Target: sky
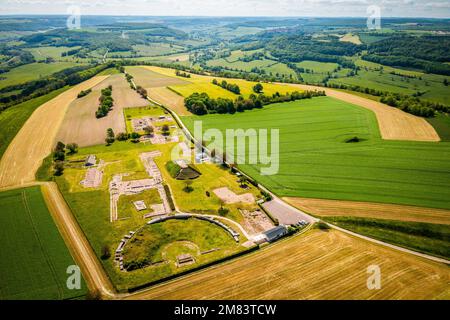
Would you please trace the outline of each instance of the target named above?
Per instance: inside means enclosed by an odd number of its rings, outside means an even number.
[[[0,0],[0,14],[67,14],[70,6],[79,6],[82,15],[133,15],[156,16],[274,16],[353,17],[357,16],[362,17],[369,16],[366,9],[373,4],[380,8],[382,17],[425,17],[450,18],[450,0],[433,0],[429,1],[415,0],[80,0],[76,1],[70,0]]]

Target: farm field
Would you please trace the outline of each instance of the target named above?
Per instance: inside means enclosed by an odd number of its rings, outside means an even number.
[[[0,192],[0,219],[2,227],[0,234],[2,249],[0,253],[0,300],[19,299],[34,299],[45,300],[82,298],[86,293],[86,286],[83,279],[81,289],[69,290],[65,284],[69,275],[66,272],[68,267],[75,264],[47,208],[41,193],[40,186],[26,188]]]
[[[450,167],[447,160],[450,156],[450,144],[444,142],[440,143],[395,141],[385,141],[381,139],[374,113],[366,109],[328,97],[319,97],[314,99],[267,106],[259,110],[253,110],[233,115],[214,115],[183,117],[183,121],[191,131],[195,120],[203,120],[203,131],[209,128],[230,129],[266,128],[280,130],[280,165],[278,173],[272,176],[261,176],[259,165],[241,165],[240,168],[279,196],[299,197],[389,203],[446,209],[450,209]],[[358,136],[360,143],[346,143],[347,140]]]
[[[218,66],[234,70],[249,72],[256,68],[263,70],[269,75],[276,75],[276,74],[295,77],[296,75],[294,70],[290,69],[287,65],[273,60],[265,59],[258,60],[254,60],[247,62],[242,61],[238,60],[233,61],[231,56],[227,58],[224,58],[211,60],[207,61],[207,66],[212,67],[216,67]]]
[[[37,47],[28,49],[27,51],[31,52],[36,60],[39,61],[45,60],[47,57],[52,58],[55,60],[74,60],[74,57],[69,56],[67,57],[62,57],[62,54],[67,52],[71,50],[75,50],[81,48],[80,46],[70,47],[63,47],[65,46],[57,47],[52,47],[48,46],[46,47]]]
[[[173,53],[176,53],[184,49],[183,47],[166,43],[151,43],[153,44],[141,45],[134,45],[133,48],[136,51],[138,55],[145,56],[158,56],[165,55]]]
[[[447,104],[450,97],[448,88],[443,83],[444,79],[448,77],[395,68],[359,59],[355,61],[356,65],[362,68],[357,75],[350,77],[341,77],[334,79],[330,79],[330,83],[336,84],[355,85],[362,85],[372,89],[397,93],[407,94],[411,95],[418,92],[422,93],[421,98],[427,100],[444,104]],[[395,72],[397,74],[391,74]]]
[[[375,239],[419,252],[429,254],[446,259],[450,258],[450,226],[447,224],[434,224],[419,222],[407,222],[403,221],[367,218],[351,217],[346,217],[328,217],[324,218],[325,221],[330,222],[340,227],[357,233]]]
[[[362,94],[356,95],[333,89],[323,88],[327,96],[334,98],[365,108],[374,112],[376,116],[380,132],[383,139],[390,140],[423,141],[440,141],[440,137],[432,126],[423,118],[412,115],[374,100],[366,98]],[[302,85],[293,84],[292,86],[297,87],[302,90],[316,90],[320,88],[316,86]]]
[[[203,174],[191,184],[193,189],[186,198],[187,193],[183,190],[186,182],[173,179],[165,167],[166,162],[170,160],[170,151],[177,143],[172,143],[161,145],[137,144],[116,141],[109,147],[102,145],[80,148],[78,154],[67,156],[67,164],[62,176],[56,177],[56,181],[64,197],[89,241],[96,254],[100,259],[102,247],[107,246],[112,250],[116,248],[124,234],[144,226],[148,219],[143,219],[143,214],[135,211],[129,203],[135,198],[127,196],[118,204],[125,210],[132,209],[119,217],[121,218],[113,223],[110,222],[110,204],[109,183],[115,174],[126,173],[130,174],[129,179],[138,179],[149,178],[139,157],[139,153],[157,150],[163,152],[160,157],[155,158],[155,162],[160,169],[164,180],[170,187],[171,193],[177,206],[181,212],[218,214],[217,211],[220,207],[220,201],[212,191],[215,187],[222,187],[227,186],[236,193],[251,192],[257,193],[255,188],[242,191],[237,180],[229,172],[211,164],[200,164],[196,166]],[[111,258],[101,261],[116,289],[120,291],[147,283],[171,275],[173,269],[165,264],[154,268],[146,268],[127,273],[121,272]],[[102,183],[98,188],[86,189],[79,182],[84,179],[86,171],[80,163],[88,154],[95,154],[97,158],[104,161]],[[239,220],[237,205],[223,205],[231,211],[226,217],[232,219]],[[230,252],[225,250],[216,254],[220,256],[226,255]],[[207,196],[205,190],[209,190],[211,194]],[[155,196],[148,195],[147,200]],[[240,240],[245,243],[245,236]],[[211,257],[217,257],[214,253]]]
[[[427,261],[355,238],[338,231],[323,231],[313,230],[301,236],[294,237],[247,256],[151,289],[132,295],[130,299],[277,299],[287,299],[292,300],[305,299],[448,299],[450,294],[449,279],[450,275],[447,266]],[[382,290],[368,290],[366,285],[367,275],[367,266],[376,264],[381,267],[383,275]],[[261,272],[261,270],[270,270],[270,272]]]
[[[106,76],[97,76],[75,86],[52,99],[40,106],[29,118],[9,145],[0,161],[0,187],[16,185],[20,185],[34,180],[36,172],[41,164],[42,160],[50,154],[59,128],[63,121],[65,113],[71,102],[75,100],[79,92],[93,87],[104,80]]]
[[[293,198],[287,197],[283,200],[296,207],[315,216],[326,217],[342,216],[367,218],[388,219],[401,221],[418,222],[441,224],[450,224],[450,210],[397,205],[392,204],[334,200],[301,198]]]
[[[349,42],[356,44],[362,44],[362,43],[358,35],[350,33],[348,33],[339,39],[340,41]]]
[[[148,105],[148,101],[142,98],[133,90],[132,90],[122,74],[116,74],[110,76],[94,87],[91,93],[84,97],[77,99],[70,104],[61,127],[56,137],[55,141],[61,141],[65,143],[76,143],[80,146],[88,146],[104,143],[107,129],[112,128],[116,134],[120,132],[126,132],[126,127],[123,112],[123,108],[140,107]],[[101,94],[101,90],[112,84],[112,96],[114,100],[114,106],[107,116],[99,119],[95,118],[95,113],[100,105],[98,100]]]
[[[225,79],[218,77],[204,76],[193,74],[191,74],[191,78],[176,77],[175,70],[171,69],[149,66],[144,66],[143,69],[153,71],[144,76],[150,83],[159,79],[161,74],[165,76],[168,82],[160,82],[158,86],[169,87],[185,98],[195,92],[207,92],[212,98],[216,98],[220,97],[225,98],[236,99],[238,95],[235,94],[211,83],[213,79],[217,79],[219,81],[226,80],[227,82],[239,85],[242,96],[247,97],[253,93],[253,86],[257,83],[239,79]],[[277,92],[283,94],[297,90],[291,86],[284,84],[263,83],[264,88],[263,93],[267,95],[271,95]],[[178,80],[183,79],[184,84],[171,84],[172,78]],[[147,88],[146,84],[141,84],[137,78],[136,83]],[[168,76],[170,80],[167,79]]]
[[[0,89],[10,86],[19,84],[24,83],[28,81],[34,80],[38,80],[40,77],[44,77],[65,69],[76,66],[77,64],[70,62],[56,62],[52,63],[33,63],[17,67],[8,72],[1,74]]]
[[[9,108],[5,110],[0,113],[0,159],[6,150],[9,144],[13,139],[27,120],[36,109],[44,103],[54,98],[69,88],[67,87],[54,91],[46,95],[33,99],[32,99]]]
[[[147,91],[149,97],[158,103],[163,105],[169,108],[173,111],[180,115],[192,115],[186,108],[184,104],[184,98],[180,95],[171,90],[166,87],[159,87],[157,88],[149,88]]]

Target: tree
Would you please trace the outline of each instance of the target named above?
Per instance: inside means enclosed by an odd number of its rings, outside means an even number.
[[[254,92],[259,94],[260,93],[263,91],[263,86],[259,83],[257,83],[253,88],[253,90]]]
[[[132,132],[134,133],[131,133],[130,137],[132,142],[135,143],[139,142],[140,134],[136,132]]]
[[[192,186],[193,181],[188,180],[186,181],[185,182],[185,188],[184,186],[183,191],[187,193],[190,193],[195,190],[194,189]]]
[[[78,144],[74,143],[69,143],[71,144],[67,144],[66,148],[67,148],[68,151],[69,149],[69,154],[74,154],[78,152]]]
[[[115,137],[114,132],[112,128],[108,128],[107,131],[107,133],[105,141],[108,144],[106,145],[110,145],[115,141]]]
[[[61,176],[63,173],[64,169],[64,165],[63,161],[56,161],[53,166],[54,170],[54,175],[57,176]]]
[[[144,132],[148,135],[153,135],[154,131],[154,128],[151,126],[147,126],[143,128]]]
[[[166,136],[168,136],[170,133],[170,129],[168,125],[166,124],[164,125],[163,125],[161,130],[163,135]]]
[[[239,177],[240,187],[243,188],[246,186],[246,182],[248,181],[247,177],[246,177],[242,175]]]
[[[101,252],[101,258],[102,260],[106,260],[110,258],[111,256],[111,254],[110,249],[108,245],[104,245],[103,247],[102,245]]]
[[[116,140],[120,141],[124,141],[128,140],[129,136],[128,134],[124,132],[121,132],[116,135]]]

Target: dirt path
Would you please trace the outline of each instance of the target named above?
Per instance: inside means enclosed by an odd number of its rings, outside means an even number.
[[[86,81],[68,90],[39,107],[30,117],[26,122],[8,147],[0,162],[0,187],[20,185],[34,180],[34,175],[41,164],[43,159],[50,154],[53,146],[54,140],[63,120],[65,114],[69,105],[77,96],[80,91],[91,88],[102,81],[109,76],[97,76]]]
[[[366,108],[374,112],[377,118],[382,138],[388,140],[428,141],[440,141],[440,138],[432,126],[423,118],[406,113],[396,108],[368,99],[348,93],[332,89],[322,87],[306,85],[290,84],[303,90],[322,90],[326,92],[327,96],[331,97],[353,104]]]

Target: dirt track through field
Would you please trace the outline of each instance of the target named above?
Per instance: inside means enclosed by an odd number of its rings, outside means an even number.
[[[416,222],[420,222],[440,224],[450,224],[450,210],[449,210],[390,204],[374,203],[350,201],[315,199],[288,197],[284,198],[284,200],[290,204],[308,213],[319,216],[347,216],[369,218]]]
[[[68,90],[39,107],[30,117],[26,122],[8,147],[0,162],[0,187],[20,185],[34,180],[35,173],[41,164],[43,159],[50,154],[57,133],[68,107],[73,100],[75,100],[79,92],[93,87],[108,77],[106,76],[97,76],[86,81]]]
[[[368,99],[351,94],[327,88],[305,85],[291,84],[303,90],[324,90],[328,96],[372,110],[375,114],[377,118],[382,138],[388,140],[426,141],[440,141],[440,138],[432,126],[423,118],[406,113],[396,108]]]
[[[448,299],[450,294],[450,273],[448,267],[442,264],[431,262],[358,239],[341,232],[332,230],[327,232],[312,230],[306,234],[278,243],[273,246],[225,264],[211,268],[130,296],[129,299],[303,299]],[[378,265],[381,269],[382,285],[380,290],[367,290],[367,268],[371,265]]]

